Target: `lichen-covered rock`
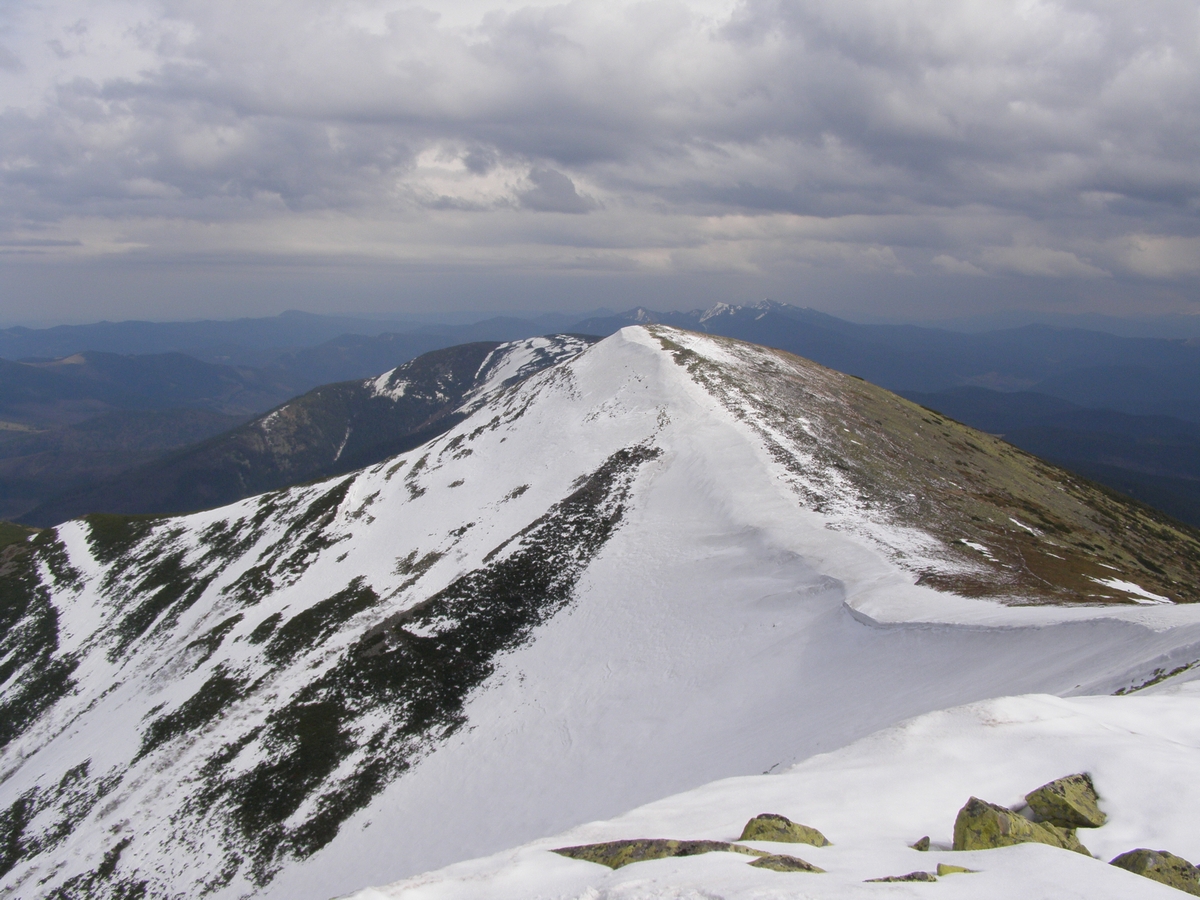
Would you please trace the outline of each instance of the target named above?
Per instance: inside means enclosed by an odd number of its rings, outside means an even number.
[[[782,872],[797,872],[824,873],[824,870],[802,859],[793,856],[781,854],[771,854],[759,858],[751,862],[750,866]]]
[[[769,856],[765,852],[722,841],[655,839],[635,839],[559,848],[551,851],[567,857],[593,862],[616,869],[633,863],[663,858],[691,856],[709,852],[731,852],[760,857]]]
[[[1157,851],[1146,849],[1136,849],[1120,855],[1112,860],[1111,864],[1131,872],[1200,897],[1200,869],[1184,859],[1166,851]]]
[[[831,842],[817,829],[793,822],[786,817],[778,814],[765,813],[757,816],[749,821],[744,828],[739,840],[749,840],[811,844],[818,847],[827,846]]]
[[[923,852],[928,851],[930,847],[930,836],[923,836],[914,843],[910,845],[910,848],[916,850]]]
[[[1061,827],[1048,822],[1035,823],[1052,833],[1057,839],[1062,848],[1090,856],[1091,854],[1078,838],[1074,828]]]
[[[1106,814],[1098,808],[1098,797],[1089,773],[1079,773],[1061,778],[1044,785],[1026,795],[1026,800],[1038,819],[1061,827],[1074,828],[1086,827],[1095,828],[1106,824]]]
[[[922,871],[916,871],[902,875],[868,879],[867,878],[866,883],[894,882],[936,882],[937,878],[933,873]]]
[[[937,863],[936,873],[939,877],[951,874],[966,874],[975,873],[978,871],[969,868],[942,863]]]
[[[1048,823],[1036,823],[1009,809],[971,797],[959,812],[955,822],[953,849],[957,851],[989,849],[1029,842],[1037,842],[1089,855],[1089,851],[1079,842],[1072,829],[1061,828]]]

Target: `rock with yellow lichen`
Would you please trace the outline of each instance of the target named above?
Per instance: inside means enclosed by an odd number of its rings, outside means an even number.
[[[1058,827],[1050,823],[1035,822],[1009,809],[972,797],[958,813],[954,828],[953,850],[981,850],[1032,842],[1041,843],[1089,855],[1089,851],[1076,838],[1074,829]]]
[[[938,863],[936,869],[936,873],[939,877],[954,874],[973,874],[978,871],[960,866],[942,863]]]
[[[1111,864],[1137,874],[1200,897],[1200,870],[1184,859],[1166,851],[1156,851],[1142,848],[1130,851],[1120,855],[1112,860]]]
[[[739,839],[745,841],[749,840],[808,844],[819,847],[830,845],[828,839],[817,829],[794,822],[782,815],[770,813],[763,813],[750,820],[744,828]]]
[[[824,870],[797,857],[781,854],[771,854],[757,859],[749,863],[750,866],[782,872],[797,872],[824,873]]]
[[[766,852],[721,841],[657,839],[632,839],[554,849],[555,853],[572,858],[593,862],[615,869],[637,862],[674,857],[692,856],[710,852],[731,852],[758,857],[770,856]]]
[[[1073,828],[1095,828],[1103,826],[1106,821],[1106,814],[1098,808],[1098,797],[1091,778],[1086,772],[1061,778],[1044,785],[1026,795],[1026,800],[1039,821],[1050,823],[1060,827]]]

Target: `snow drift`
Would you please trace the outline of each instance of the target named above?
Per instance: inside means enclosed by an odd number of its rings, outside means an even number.
[[[832,753],[816,756],[781,774],[726,779],[527,846],[353,895],[353,900],[525,900],[554,897],[623,900],[658,898],[839,898],[924,895],[924,884],[870,884],[871,879],[937,870],[939,864],[974,870],[940,877],[936,897],[976,900],[1022,896],[1084,900],[1182,897],[1178,891],[1104,863],[1134,847],[1172,847],[1179,856],[1200,859],[1200,832],[1195,825],[1195,773],[1200,762],[1199,692],[1193,683],[1157,696],[1060,698],[1040,694],[991,700],[915,718]],[[1029,790],[1069,772],[1091,772],[1109,820],[1101,829],[1080,829],[1079,836],[1098,859],[1037,844],[969,852],[950,852],[952,826],[957,811],[972,794],[1017,807]],[[552,848],[650,835],[702,840],[736,841],[745,822],[766,809],[818,827],[832,842],[829,847],[742,841],[756,849],[796,854],[825,870],[824,874],[778,873],[749,866],[747,857],[727,853],[643,862],[611,871],[597,864],[555,856]],[[924,853],[908,846],[925,835],[932,839]]]

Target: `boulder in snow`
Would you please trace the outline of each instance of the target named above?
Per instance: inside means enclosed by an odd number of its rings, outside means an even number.
[[[936,873],[939,877],[951,874],[972,874],[978,871],[960,866],[942,863],[937,863]]]
[[[768,857],[765,852],[722,841],[694,840],[686,841],[667,839],[633,839],[561,848],[552,851],[561,855],[605,865],[614,870],[633,863],[657,859],[697,855],[709,852],[733,852],[759,857]]]
[[[1106,823],[1106,814],[1098,808],[1098,797],[1091,778],[1086,772],[1063,777],[1042,786],[1026,795],[1026,800],[1040,821],[1068,828],[1098,828]]]
[[[1184,859],[1168,852],[1145,849],[1136,849],[1122,854],[1112,860],[1110,864],[1200,897],[1200,870]]]
[[[830,845],[828,839],[817,829],[793,822],[786,817],[778,814],[763,813],[748,821],[739,839],[744,841],[748,840],[795,843],[804,843],[819,847]]]
[[[880,877],[881,878],[866,879],[866,883],[895,882],[936,882],[937,878],[933,873],[922,871],[914,871],[904,875]]]
[[[1040,823],[1034,822],[1009,809],[971,797],[958,814],[954,828],[953,850],[980,850],[1031,842],[1038,842],[1089,855],[1089,851],[1076,838],[1074,829],[1058,827],[1050,823]]]
[[[758,858],[749,864],[754,867],[768,869],[781,872],[797,872],[824,873],[824,870],[802,859],[793,856],[781,854],[772,854]]]

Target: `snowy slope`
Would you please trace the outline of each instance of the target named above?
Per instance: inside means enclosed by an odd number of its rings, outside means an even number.
[[[765,900],[926,896],[967,900],[1020,897],[1172,899],[1184,894],[1104,863],[1134,847],[1167,848],[1188,859],[1200,859],[1200,833],[1194,815],[1200,796],[1194,776],[1200,766],[1200,685],[1193,683],[1167,695],[1062,699],[1042,694],[1003,698],[925,715],[887,729],[833,753],[816,756],[783,773],[727,779],[644,806],[612,820],[593,823],[498,854],[353,895],[353,900],[488,900],[706,898]],[[1109,821],[1101,828],[1080,830],[1079,837],[1097,858],[1036,844],[973,852],[951,852],[954,816],[970,795],[1017,807],[1031,789],[1068,773],[1091,772]],[[782,873],[750,867],[747,856],[725,853],[641,862],[617,870],[551,853],[554,848],[642,837],[736,841],[746,820],[769,810],[819,829],[832,843],[827,847],[745,841],[755,849],[798,856],[825,870],[824,874]],[[923,883],[865,883],[870,879],[936,870],[939,863],[974,869],[974,874],[944,874],[935,888]],[[921,853],[908,846],[924,835],[931,838],[931,850]]]
[[[8,577],[19,615],[0,646],[8,731],[0,759],[4,896],[184,896],[321,898],[501,849],[722,777],[778,770],[913,715],[987,697],[1035,692],[1066,695],[1131,689],[1200,659],[1200,607],[1192,606],[1197,536],[861,382],[761,348],[656,327],[627,329],[567,361],[481,398],[469,417],[427,445],[360,472],[186,517],[158,520],[103,518],[68,523],[39,541],[33,570]],[[1095,585],[1104,576],[1174,602],[1141,606],[1137,592]]]

